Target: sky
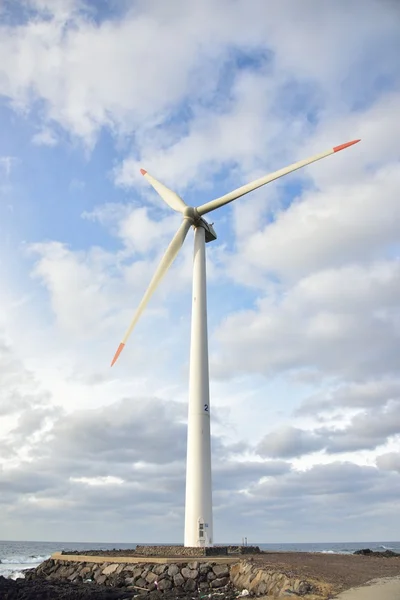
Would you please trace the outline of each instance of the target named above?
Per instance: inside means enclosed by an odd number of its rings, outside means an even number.
[[[180,221],[139,174],[143,167],[195,207],[275,169],[359,137],[362,142],[248,195],[212,214],[218,239],[207,246],[208,302],[215,542],[249,543],[396,540],[400,530],[400,162],[400,4],[395,0],[280,1],[250,0],[133,0],[1,0],[0,15],[0,539],[64,541],[182,543],[183,539],[192,252],[193,236],[190,231],[180,255],[155,294],[117,364],[111,370],[110,362],[149,280]]]

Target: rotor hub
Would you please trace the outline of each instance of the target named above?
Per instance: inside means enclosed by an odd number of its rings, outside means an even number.
[[[183,212],[184,218],[188,220],[193,224],[194,224],[199,220],[200,216],[199,216],[195,207],[187,206],[186,206]]]

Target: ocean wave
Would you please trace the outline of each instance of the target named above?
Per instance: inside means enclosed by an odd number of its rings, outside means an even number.
[[[14,556],[0,559],[0,564],[20,564],[22,565],[39,564],[50,557],[49,555],[34,555],[32,556]]]
[[[6,569],[7,570],[2,570],[0,571],[0,575],[8,579],[17,580],[15,579],[21,578],[25,578],[25,575],[23,569],[22,571]]]
[[[378,546],[378,547],[384,550],[392,550],[393,552],[394,548],[387,546],[382,545]]]

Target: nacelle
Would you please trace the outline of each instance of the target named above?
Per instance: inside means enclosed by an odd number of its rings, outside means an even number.
[[[206,243],[211,242],[217,239],[217,236],[212,224],[208,223],[204,218],[200,218],[198,223],[196,223],[196,226],[200,226],[204,228],[205,230],[205,241]]]

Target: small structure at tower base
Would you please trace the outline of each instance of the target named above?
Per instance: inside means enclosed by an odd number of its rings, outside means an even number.
[[[259,554],[261,549],[257,546],[241,546],[237,545],[204,547],[191,547],[180,545],[172,545],[168,546],[160,545],[151,546],[143,545],[137,545],[135,551],[135,556],[152,557],[181,558],[220,557],[229,556],[233,557],[238,555],[249,554]]]

